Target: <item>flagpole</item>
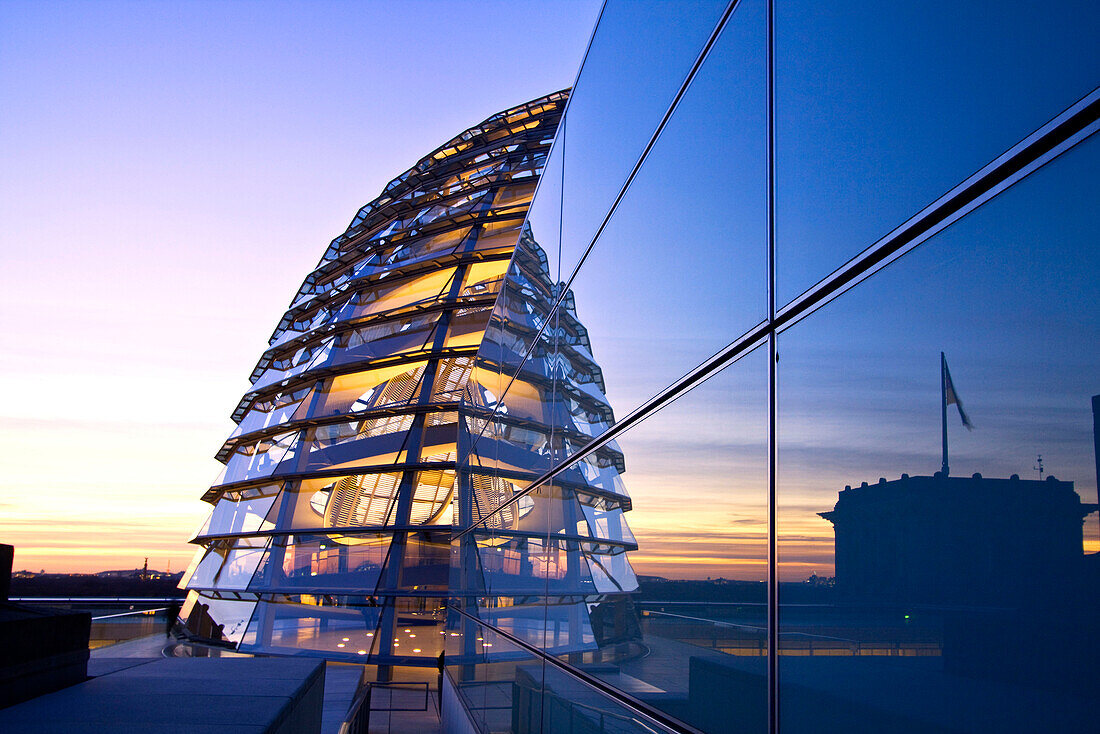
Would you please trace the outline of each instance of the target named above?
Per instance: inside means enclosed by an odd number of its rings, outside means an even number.
[[[948,452],[947,415],[947,379],[945,355],[941,350],[941,419],[942,441],[942,465],[941,469],[942,473],[945,478],[949,475]]]

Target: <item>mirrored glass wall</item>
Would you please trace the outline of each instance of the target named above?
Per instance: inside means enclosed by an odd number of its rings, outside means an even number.
[[[1100,16],[1094,3],[922,4],[810,3],[762,0],[693,4],[607,0],[568,103],[511,267],[516,288],[503,290],[474,372],[492,415],[479,425],[472,453],[495,494],[451,537],[452,574],[482,574],[447,609],[447,680],[480,731],[963,732],[1089,729],[1100,691],[1100,528],[1097,511],[1100,316],[1096,307],[1097,142],[1100,60],[1093,38]]]

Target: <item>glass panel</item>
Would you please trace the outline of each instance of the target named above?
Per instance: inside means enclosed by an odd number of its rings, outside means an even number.
[[[483,340],[487,320],[491,310],[491,306],[486,306],[473,311],[464,309],[466,318],[456,319],[450,327],[441,348],[448,350],[456,350],[461,349],[465,350],[479,348]]]
[[[225,468],[211,487],[215,487],[270,477],[284,467],[284,471],[295,464],[298,457],[302,454],[302,431],[290,431],[269,436],[254,442],[247,442],[234,449],[228,460]]]
[[[249,539],[245,538],[237,541],[237,547],[228,550],[224,562],[215,582],[215,588],[222,589],[242,590],[247,588],[259,564],[268,541],[265,537]]]
[[[1096,514],[1096,366],[1100,361],[1100,320],[1096,306],[1100,141],[1095,135],[780,336],[780,455],[779,496],[781,720],[785,731],[1071,731],[1092,728],[1100,689],[1100,628],[1095,567],[1100,544]]]
[[[195,552],[177,587],[181,589],[186,589],[188,584],[193,576],[202,560],[207,556],[207,550],[205,547],[200,547]],[[196,535],[202,535],[201,531]]]
[[[465,394],[465,386],[473,369],[475,356],[466,356],[440,360],[434,377],[430,402],[435,403],[451,403],[461,401]]]
[[[566,118],[566,135],[559,134],[557,144],[564,147],[565,169],[561,267],[551,251],[551,271],[559,281],[569,276],[687,74],[727,4],[725,0],[669,0],[641,3],[628,0],[611,0],[605,4],[602,15],[571,97]]]
[[[524,234],[479,353],[474,382],[467,385],[465,394],[473,409],[466,423],[469,445],[463,456],[463,466],[469,466],[469,518],[476,521],[487,516],[526,484],[549,468],[550,454],[548,428],[551,420],[547,397],[550,381],[549,364],[546,358],[552,334],[544,333],[528,359],[524,359],[548,313],[553,292],[541,247]]]
[[[593,405],[609,403],[621,417],[767,317],[767,86],[766,3],[762,0],[742,0],[620,205],[578,273],[558,319],[559,384],[568,393],[559,400]]]
[[[511,537],[501,530],[489,533],[479,533],[479,558],[488,593],[496,595],[520,595],[534,593],[551,593],[559,595],[577,594],[588,595],[597,593],[586,559],[581,552],[581,542],[557,538],[550,539],[520,535]],[[512,533],[522,533],[518,529]]]
[[[466,710],[481,732],[542,732],[542,678],[545,665],[538,658],[452,611],[447,620],[445,640],[446,669]]]
[[[766,680],[767,476],[767,353],[757,349],[619,436],[612,444],[555,479],[565,488],[549,535],[587,535],[579,545],[597,595],[585,598],[594,643],[588,650],[575,646],[565,654],[573,665],[588,665],[603,680],[705,732],[766,732],[767,691]],[[563,653],[558,625],[548,620],[546,647]]]
[[[405,240],[393,246],[381,248],[354,265],[352,272],[354,278],[364,277],[384,272],[399,264],[403,266],[438,257],[457,251],[470,231],[469,227],[450,230],[434,236],[411,241]]]
[[[371,435],[369,427],[361,428],[362,423],[373,423],[373,421],[358,422],[326,425],[306,432],[315,436],[314,440],[307,440],[305,447],[300,451],[301,461],[280,465],[279,474],[310,472],[328,469],[351,469],[355,467],[378,466],[406,461],[405,447],[407,440],[407,433],[392,432],[379,435]]]
[[[425,362],[416,362],[337,376],[326,382],[316,407],[312,408],[310,417],[316,418],[403,405],[416,402],[425,368]]]
[[[247,627],[255,608],[255,601],[224,599],[191,591],[185,604],[181,611],[181,618],[185,620],[188,628],[191,632],[204,638],[228,642],[236,644],[244,638]]]
[[[670,731],[638,716],[602,693],[577,680],[574,676],[550,666],[546,666],[543,683],[543,719],[545,732],[574,731],[589,731],[610,734],[645,734]]]
[[[419,471],[414,487],[410,515],[411,524],[431,525],[435,524],[450,525],[453,517],[453,501],[456,489],[455,471],[450,469]],[[453,460],[454,450],[446,454]],[[427,460],[435,460],[434,456]]]
[[[520,231],[520,222],[516,220],[506,220],[482,223],[476,242],[470,249],[476,251],[487,253],[496,252],[510,254],[515,247]]]
[[[328,659],[360,663],[369,655],[373,661],[391,664],[412,664],[422,667],[439,656],[442,648],[442,607],[438,598],[389,599],[384,605],[372,597],[333,595],[293,594],[260,600],[241,646],[242,651],[300,654],[302,649],[320,650]]]
[[[399,487],[405,473],[399,471],[313,478],[283,483],[282,492],[266,516],[271,528],[279,530],[318,530],[326,528],[348,528],[391,525],[395,523]],[[411,482],[412,491],[409,520],[410,524],[451,525],[455,488],[454,469],[441,468],[416,472]]]
[[[405,540],[400,570],[396,582],[388,587],[397,590],[410,588],[421,592],[430,591],[446,593],[448,589],[450,535],[449,528],[438,532],[426,532],[410,533]],[[393,560],[391,555],[390,564]]]
[[[390,357],[424,350],[430,346],[435,336],[439,313],[418,317],[412,317],[380,324],[374,324],[341,334],[325,365],[314,365],[336,368],[386,357]]]
[[[331,355],[335,342],[335,337],[330,336],[317,342],[313,342],[294,351],[290,356],[265,370],[256,380],[253,384],[250,392],[257,392],[263,390],[283,381],[301,374],[310,369],[324,365]]]
[[[488,623],[587,670],[636,697],[706,731],[727,731],[733,716],[747,732],[766,730],[766,601],[764,580],[767,576],[767,354],[759,350],[742,358],[555,478],[554,486],[545,486],[495,514],[476,533],[476,565],[483,588],[476,613]]]
[[[261,601],[241,645],[241,651],[281,652],[285,654],[299,654],[302,649],[322,650],[330,659],[359,660],[376,651],[379,645],[378,632],[382,608],[372,599],[349,597],[317,596],[302,594]]]
[[[668,730],[643,720],[599,691],[581,682],[573,676],[548,665],[500,635],[453,613],[449,619],[446,651],[447,671],[465,708],[480,731],[524,733],[537,732],[598,732],[602,734],[651,734]]]
[[[346,593],[374,594],[389,547],[390,536],[377,534],[297,535],[275,537],[274,545],[265,555],[264,561],[249,588],[255,591],[327,592],[337,588]]]
[[[1090,0],[1070,0],[1052,8],[1032,2],[956,2],[886,3],[864,0],[817,3],[780,0],[776,1],[777,288],[779,305],[786,303],[1095,88],[1097,81],[1096,30],[1100,23],[1100,5]]]
[[[405,309],[415,304],[433,302],[443,297],[451,284],[455,271],[453,267],[448,269],[434,270],[399,282],[389,286],[381,285],[372,285],[360,293],[355,306],[345,317],[349,321],[399,309]]]
[[[499,189],[493,200],[492,207],[495,213],[502,215],[517,207],[522,207],[526,210],[526,205],[530,202],[535,189],[535,183],[520,185]]]
[[[198,551],[181,583],[185,585],[193,584],[202,587],[210,587],[224,559],[224,551],[220,551],[219,547],[215,546]]]
[[[558,129],[556,138],[558,142],[548,160],[539,182],[539,186],[524,224],[524,234],[528,244],[536,243],[529,249],[537,253],[543,267],[532,269],[536,271],[544,271],[547,284],[551,282],[550,262],[554,263],[553,278],[557,279],[560,246],[561,206],[562,187],[564,164],[564,139],[567,123],[564,118]]]
[[[260,530],[263,523],[279,490],[279,485],[267,485],[238,492],[228,492],[218,502],[211,514],[196,536],[247,533]]]
[[[451,462],[455,461],[456,413],[434,413],[418,423],[414,415],[393,415],[324,425],[303,431],[305,436],[296,461],[283,460],[278,469],[279,474],[310,472],[331,469],[345,469],[406,462]],[[406,449],[410,440],[410,428],[417,423],[421,444],[420,456],[406,457]]]
[[[215,541],[211,543],[206,553],[198,563],[186,581],[190,588],[198,588],[242,590],[248,587],[271,539],[264,537],[249,537],[222,541]]]
[[[262,399],[253,404],[229,438],[234,439],[253,432],[281,425],[289,421],[301,418],[311,403],[313,395],[312,387],[303,387],[290,391],[277,393],[276,395]]]

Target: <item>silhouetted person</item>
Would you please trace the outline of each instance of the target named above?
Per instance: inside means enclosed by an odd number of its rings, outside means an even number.
[[[197,630],[199,637],[210,637],[212,633],[212,620],[208,613],[209,605],[205,604],[198,604],[193,607],[192,613],[197,621],[195,626],[190,623],[190,614],[188,626],[190,629]]]
[[[166,614],[166,625],[165,632],[166,638],[170,638],[181,608],[181,604],[178,602],[173,602],[167,607]]]

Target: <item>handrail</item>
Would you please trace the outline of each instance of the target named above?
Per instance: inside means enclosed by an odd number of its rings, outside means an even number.
[[[346,717],[341,723],[337,734],[367,734],[369,727],[371,687],[369,684],[360,684],[355,696],[349,707]]]
[[[660,729],[675,734],[703,734],[705,733],[659,710],[599,679],[591,674],[555,657],[517,637],[478,618],[456,606],[449,606],[448,609],[498,635],[522,650],[538,658],[545,663],[556,668],[622,706],[640,718],[646,726],[655,725]]]
[[[162,607],[158,608],[129,611],[121,613],[92,617],[92,621],[121,617],[137,615],[145,615],[152,613],[163,611],[167,611],[168,607]]]
[[[556,694],[551,694],[554,699],[565,703],[572,719],[572,714],[574,710],[579,709],[586,710],[599,717],[599,728],[601,732],[605,731],[604,719],[607,718],[634,725],[640,725],[651,731],[650,727],[630,717],[613,712],[606,711],[597,707],[572,700]],[[553,718],[551,713],[550,720],[552,724]]]
[[[7,600],[14,603],[127,603],[131,604],[138,603],[165,603],[184,602],[184,597],[179,597],[12,597]]]

